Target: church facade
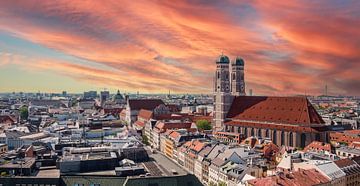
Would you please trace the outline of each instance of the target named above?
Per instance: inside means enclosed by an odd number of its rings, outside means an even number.
[[[214,78],[214,109],[213,128],[215,132],[215,136],[229,142],[240,142],[244,138],[252,136],[264,139],[269,139],[279,146],[299,147],[303,147],[315,140],[326,142],[328,138],[328,130],[323,120],[313,107],[306,97],[281,97],[259,96],[246,96],[245,89],[244,67],[245,65],[244,60],[238,57],[231,61],[226,55],[220,55],[216,62],[217,67]]]

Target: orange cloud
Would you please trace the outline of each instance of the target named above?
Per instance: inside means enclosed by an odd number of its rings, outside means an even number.
[[[32,64],[35,69],[52,70],[57,73],[72,76],[73,78],[114,87],[123,87],[129,90],[145,90],[151,92],[165,91],[169,89],[178,92],[211,93],[215,57],[222,52],[233,57],[240,55],[245,59],[247,87],[259,94],[300,94],[306,93],[318,94],[322,92],[322,88],[326,82],[333,87],[333,93],[359,94],[360,90],[352,87],[359,77],[358,73],[360,57],[359,53],[360,31],[353,26],[359,24],[359,7],[335,2],[328,3],[295,1],[258,1],[250,2],[222,1],[218,2],[158,1],[72,1],[59,2],[47,1],[32,1],[22,2],[4,1],[0,2],[0,30],[64,54],[106,66],[107,70],[77,64],[73,61],[63,61],[55,57],[44,61],[40,53],[38,62]]]

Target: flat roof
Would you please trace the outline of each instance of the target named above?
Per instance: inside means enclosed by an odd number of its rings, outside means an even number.
[[[35,164],[35,158],[26,158],[22,160],[16,160],[16,163],[14,163],[11,161],[8,162],[2,165],[0,165],[0,168],[20,168],[18,169],[23,168],[29,168]]]

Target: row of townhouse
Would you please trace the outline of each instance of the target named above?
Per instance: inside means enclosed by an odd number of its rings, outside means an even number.
[[[288,172],[293,172],[304,173],[303,169],[304,170],[315,170],[314,174],[315,172],[326,178],[325,180],[315,180],[313,181],[315,182],[308,185],[314,185],[320,184],[327,185],[336,185],[340,186],[347,185],[360,185],[360,165],[358,164],[360,159],[359,157],[341,159],[334,154],[331,156],[320,156],[324,154],[321,149],[319,152],[316,148],[315,150],[309,150],[305,152],[299,152],[289,153],[285,152],[281,160],[277,166],[277,172],[281,172],[288,175]],[[252,182],[254,185],[261,185],[261,180]],[[294,176],[292,173],[290,176]],[[319,183],[315,184],[316,181]]]
[[[249,175],[245,178],[251,178],[262,177],[264,174],[264,162],[260,154],[253,151],[245,147],[235,146],[230,146],[212,141],[203,137],[195,138],[190,139],[188,133],[187,134],[182,130],[175,131],[171,130],[162,135],[161,146],[160,150],[168,157],[175,161],[189,172],[193,174],[204,184],[219,183],[223,182],[228,185],[238,185],[244,182],[245,175]],[[252,162],[259,162],[256,164]]]

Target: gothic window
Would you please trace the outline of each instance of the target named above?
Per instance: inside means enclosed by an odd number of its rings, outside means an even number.
[[[284,131],[281,131],[281,144],[282,146],[285,145],[285,136]]]
[[[277,132],[275,129],[273,132],[273,135],[272,139],[274,144],[277,144]]]
[[[269,130],[270,129],[266,129],[265,133],[265,137],[268,138],[270,137]]]
[[[301,143],[300,147],[303,148],[305,147],[306,143],[306,134],[304,133],[302,133],[300,138],[302,139],[300,139]]]
[[[293,142],[293,134],[294,133],[290,132],[289,137],[289,146],[290,146],[294,147]]]
[[[259,138],[262,138],[261,129],[259,128],[257,132],[259,133],[257,134]]]
[[[220,77],[220,72],[218,70],[217,75],[218,80]]]

